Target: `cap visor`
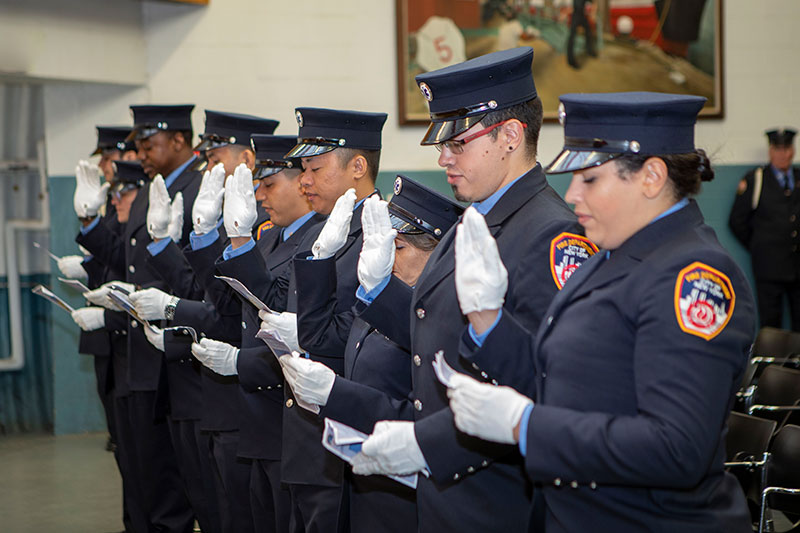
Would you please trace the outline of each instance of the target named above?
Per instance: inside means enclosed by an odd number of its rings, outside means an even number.
[[[453,120],[448,120],[441,122],[432,122],[429,127],[420,145],[434,145],[449,140],[462,133],[481,121],[485,117],[485,113],[478,115],[458,118]]]
[[[128,142],[145,139],[151,136],[160,131],[165,131],[161,129],[144,126],[134,127],[134,128],[129,135],[125,138],[125,142]]]
[[[310,157],[316,156],[331,151],[336,148],[336,146],[301,143],[297,145],[284,156],[284,159]]]
[[[257,167],[253,176],[253,180],[258,180],[264,178],[269,177],[285,169],[285,167]]]
[[[427,233],[424,229],[417,226],[389,211],[389,217],[391,222],[392,228],[396,230],[400,234],[418,234]]]
[[[584,151],[565,149],[545,168],[545,173],[552,174],[571,172],[591,167],[598,166],[620,155],[619,153],[613,153],[594,151]]]
[[[193,151],[199,152],[203,152],[209,149],[215,147],[213,146],[214,142],[208,139],[204,139],[197,145],[193,148]]]

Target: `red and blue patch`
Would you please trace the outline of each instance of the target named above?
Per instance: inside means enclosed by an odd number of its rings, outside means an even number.
[[[550,267],[553,278],[559,290],[563,287],[567,280],[581,264],[598,251],[597,246],[584,236],[567,232],[563,232],[553,239],[550,246]]]
[[[710,340],[723,331],[732,316],[735,305],[736,296],[730,280],[725,274],[701,262],[694,262],[679,272],[676,283],[674,299],[675,303],[675,311],[679,327],[686,333]]]

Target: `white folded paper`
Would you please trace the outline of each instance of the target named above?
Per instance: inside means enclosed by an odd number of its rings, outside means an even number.
[[[42,285],[36,285],[32,290],[33,293],[44,298],[58,306],[71,314],[74,310],[70,305],[47,288]]]

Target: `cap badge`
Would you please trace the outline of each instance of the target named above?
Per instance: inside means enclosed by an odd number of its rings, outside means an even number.
[[[231,136],[229,139],[229,143],[234,143],[236,142],[236,138],[235,136]]]
[[[299,127],[303,127],[304,124],[303,117],[300,111],[296,111],[295,115]]]
[[[492,109],[496,109],[498,106],[497,102],[494,100],[490,100],[488,103],[488,107]]]
[[[566,113],[564,103],[563,105],[563,102],[559,104],[558,111],[558,117],[559,123],[563,126],[565,125],[566,117]]]
[[[638,141],[634,140],[630,142],[629,147],[632,153],[639,153],[640,149],[641,149],[640,144]]]
[[[166,122],[158,122],[157,124],[157,128],[160,129],[164,130],[168,129],[168,123]]]
[[[429,86],[424,82],[423,82],[419,84],[420,91],[421,91],[424,98],[430,103],[433,99],[433,95],[431,90]]]
[[[402,179],[401,177],[397,177],[394,183],[394,191],[395,195],[399,195],[402,189]]]

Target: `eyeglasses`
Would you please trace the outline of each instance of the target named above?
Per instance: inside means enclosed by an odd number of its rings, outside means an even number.
[[[461,155],[464,151],[464,145],[491,132],[497,128],[514,119],[507,119],[470,135],[462,139],[450,140],[439,143],[434,145],[440,153],[446,147],[453,155]],[[527,128],[527,124],[521,123],[523,128]]]

